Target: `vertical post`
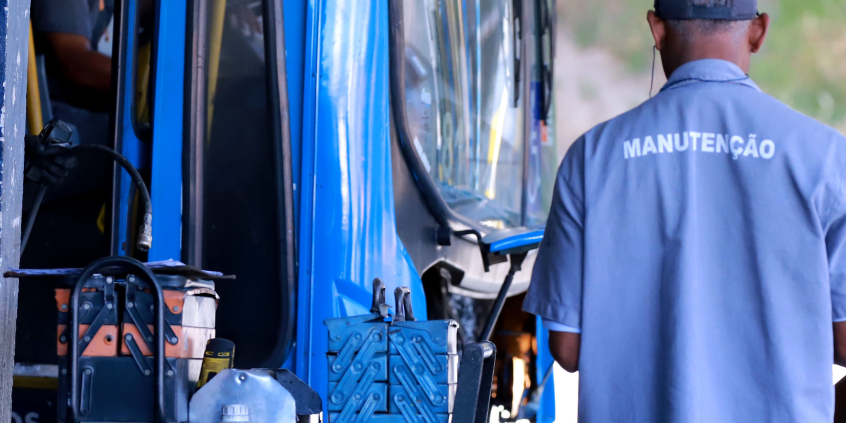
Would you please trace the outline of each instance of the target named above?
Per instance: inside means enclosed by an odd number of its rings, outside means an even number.
[[[516,0],[521,2],[520,28],[521,38],[520,62],[521,68],[521,75],[522,107],[523,118],[522,123],[522,137],[523,147],[521,204],[520,225],[525,226],[527,222],[528,206],[528,195],[530,171],[530,157],[533,122],[532,107],[534,101],[532,97],[532,64],[535,56],[530,38],[532,35],[531,0]]]
[[[11,268],[19,265],[23,178],[26,93],[26,74],[28,60],[29,0],[17,1],[0,0],[0,77],[0,274]],[[11,396],[15,341],[15,331],[18,291],[18,280],[0,278],[0,422],[11,422]]]
[[[154,73],[155,91],[153,113],[152,174],[150,187],[154,218],[153,223],[153,235],[154,243],[148,254],[149,261],[166,260],[172,258],[181,258],[183,174],[182,169],[183,140],[185,57],[187,6],[185,1],[157,0],[156,5],[157,20],[154,39],[155,69]]]

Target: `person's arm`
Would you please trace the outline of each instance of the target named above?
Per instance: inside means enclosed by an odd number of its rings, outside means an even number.
[[[826,210],[829,210],[828,217],[825,222],[827,229],[825,239],[828,258],[830,291],[832,311],[831,316],[833,322],[834,364],[846,367],[846,199],[838,176],[829,192],[837,195],[827,199]]]
[[[580,138],[570,149],[562,162],[557,175],[549,217],[533,269],[531,283],[523,304],[524,311],[540,316],[544,327],[549,330],[549,349],[556,362],[569,372],[578,371],[580,351],[581,315],[584,251],[584,193],[583,176],[584,138]]]
[[[90,88],[105,93],[109,93],[111,82],[111,58],[91,49],[90,40],[81,35],[57,32],[49,32],[45,34],[53,54],[61,68],[65,79],[78,86]]]
[[[549,346],[550,352],[556,362],[566,371],[572,373],[578,371],[579,356],[580,350],[580,341],[581,335],[577,333],[567,332],[563,332],[549,331]]]
[[[846,367],[846,321],[842,322],[836,322],[833,324],[834,336],[834,353],[835,351],[834,363],[838,365]]]
[[[580,349],[580,339],[581,329],[557,322],[542,318],[542,323],[543,327],[549,330],[549,348],[553,357],[558,364],[568,372],[573,373],[578,370],[578,364]]]

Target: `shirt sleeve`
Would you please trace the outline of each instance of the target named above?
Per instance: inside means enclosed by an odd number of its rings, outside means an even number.
[[[91,40],[93,31],[92,10],[88,0],[33,0],[31,4],[32,22],[34,32],[52,32],[81,35]]]
[[[834,322],[839,322],[846,321],[846,210],[843,210],[844,200],[841,198],[837,200],[840,205],[839,207],[832,207],[832,209],[837,211],[833,213],[832,219],[829,225],[825,240],[828,257],[831,299],[832,305],[832,318]],[[846,194],[841,188],[839,198]]]
[[[568,326],[577,330],[581,330],[581,314],[583,275],[584,237],[584,182],[584,138],[581,138],[570,148],[557,173],[551,208],[543,238],[536,259],[528,292],[523,305],[524,311],[539,316],[545,320]]]
[[[579,334],[581,333],[581,330],[573,327],[556,322],[550,320],[542,319],[542,323],[543,327],[551,331],[560,332],[565,332]]]

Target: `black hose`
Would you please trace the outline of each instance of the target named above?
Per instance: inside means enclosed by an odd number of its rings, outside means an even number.
[[[39,185],[39,189],[33,204],[31,208],[22,234],[21,247],[21,255],[26,247],[33,227],[35,219],[48,187],[48,185],[43,183]]]
[[[130,176],[135,183],[144,203],[145,210],[143,222],[138,236],[137,245],[138,249],[142,251],[148,251],[152,243],[152,205],[149,191],[142,177],[135,167],[122,155],[118,153],[113,149],[102,145],[82,145],[71,148],[60,150],[47,154],[47,156],[62,156],[82,154],[102,154],[108,156],[120,165]],[[42,184],[40,187],[25,228],[21,246],[21,252],[22,254],[29,237],[36,215],[48,186]]]
[[[73,155],[83,153],[91,153],[104,154],[110,157],[128,172],[135,183],[145,204],[145,214],[152,214],[152,207],[150,195],[145,182],[135,167],[125,157],[108,147],[100,145],[82,145],[63,151],[56,155]]]

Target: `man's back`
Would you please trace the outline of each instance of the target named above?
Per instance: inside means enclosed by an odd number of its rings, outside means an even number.
[[[840,248],[846,238],[846,202],[842,190],[846,169],[846,140],[835,131],[793,111],[763,93],[733,64],[718,60],[700,60],[679,67],[661,93],[639,107],[588,132],[571,149],[561,166],[549,223],[524,308],[545,318],[581,329],[580,378],[580,422],[830,422],[833,414],[832,362],[834,356],[832,322],[846,320],[846,261]],[[561,283],[537,283],[536,279]]]

